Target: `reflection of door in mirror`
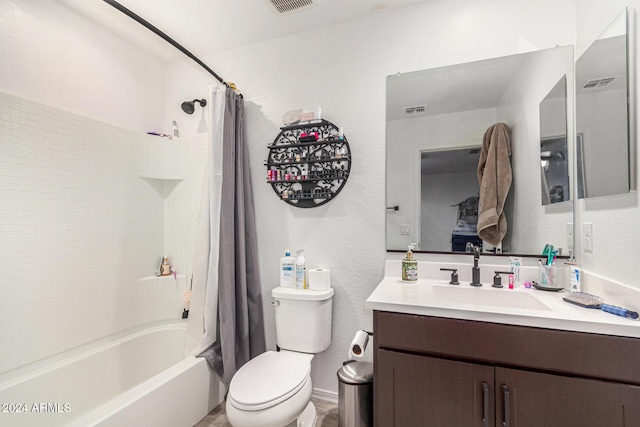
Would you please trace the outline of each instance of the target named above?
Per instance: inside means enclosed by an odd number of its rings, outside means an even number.
[[[569,188],[567,141],[565,136],[556,138],[544,139],[541,142],[541,163],[543,188],[542,199],[543,204],[557,203],[569,200],[570,193]]]
[[[581,143],[578,147],[579,151],[578,163],[583,169],[578,175],[579,198],[586,198],[626,193],[632,189],[630,159],[631,144],[636,144],[629,136],[632,123],[628,115],[628,99],[633,99],[634,91],[629,87],[627,70],[628,54],[628,42],[626,13],[622,13],[611,25],[580,57],[576,64],[576,132],[582,134]]]
[[[567,142],[566,76],[563,76],[540,103],[540,140],[541,184],[541,199],[542,205],[546,205],[570,200],[569,160]]]
[[[477,230],[478,210],[478,185],[476,173],[479,158],[480,146],[457,149],[430,151],[421,151],[421,203],[420,227],[421,235],[421,249],[430,251],[455,252],[465,252],[468,243],[482,247],[482,241],[478,236]]]

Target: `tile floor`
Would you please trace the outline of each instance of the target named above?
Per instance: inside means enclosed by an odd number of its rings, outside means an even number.
[[[334,403],[312,398],[312,401],[316,407],[318,419],[317,417],[316,427],[338,427],[338,406]],[[215,408],[202,420],[194,427],[231,427],[227,420],[225,412],[225,403],[224,401]]]

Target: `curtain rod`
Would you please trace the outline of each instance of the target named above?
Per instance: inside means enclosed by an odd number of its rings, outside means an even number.
[[[129,9],[114,0],[103,0],[103,1],[121,12],[145,27],[169,43],[185,55],[194,61],[208,72],[220,82],[229,88],[229,84],[226,82],[210,68],[198,58],[180,44],[156,27]]]

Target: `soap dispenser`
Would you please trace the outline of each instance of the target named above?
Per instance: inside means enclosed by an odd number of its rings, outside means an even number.
[[[413,250],[416,244],[408,244],[408,250],[406,256],[402,261],[402,281],[408,283],[416,283],[418,279],[418,261],[414,258],[412,250]]]

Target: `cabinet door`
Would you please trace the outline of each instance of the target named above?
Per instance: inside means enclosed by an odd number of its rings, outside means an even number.
[[[531,372],[497,367],[495,379],[497,400],[496,414],[497,424],[509,427],[634,427],[640,426],[640,387],[615,383]],[[505,411],[508,412],[509,423],[502,424],[505,419]]]
[[[426,427],[430,426],[445,427],[489,427],[494,425],[494,368],[489,366],[473,364],[383,350],[378,350],[375,384],[376,393],[375,422],[376,427]]]

